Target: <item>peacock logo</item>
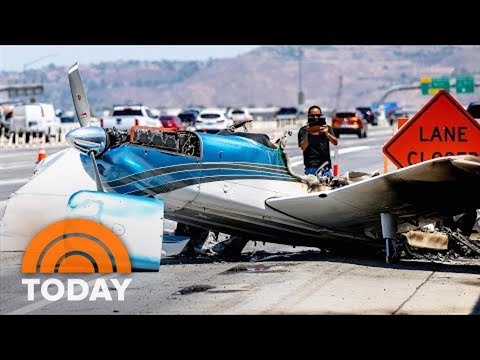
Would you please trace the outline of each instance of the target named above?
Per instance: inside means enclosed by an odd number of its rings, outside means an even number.
[[[29,245],[23,257],[22,268],[22,273],[115,273],[131,273],[131,262],[127,251],[121,240],[109,229],[103,225],[87,219],[74,218],[76,219],[62,220],[50,225],[37,234]]]

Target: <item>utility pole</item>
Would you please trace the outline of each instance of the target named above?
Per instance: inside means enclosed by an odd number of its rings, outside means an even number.
[[[340,75],[339,77],[339,81],[337,93],[336,98],[335,110],[338,111],[340,107],[341,95],[342,95],[343,79],[343,75]]]
[[[23,69],[24,77],[28,66],[32,65],[43,60],[51,57],[55,57],[59,55],[60,54],[50,54],[40,57],[37,58],[32,61],[23,64]],[[24,79],[24,82],[27,82],[26,76]]]
[[[36,63],[47,58],[52,57],[58,56],[58,54],[51,54],[47,55],[37,58],[34,60],[24,64],[23,67],[23,72],[25,72],[27,67]]]
[[[298,91],[298,106],[301,107],[304,103],[304,94],[302,88],[302,63],[303,51],[301,47],[302,46],[299,46],[298,51],[298,76],[299,80]]]

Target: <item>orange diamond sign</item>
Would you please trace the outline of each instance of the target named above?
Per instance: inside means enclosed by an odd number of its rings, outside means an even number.
[[[480,151],[480,123],[473,118],[447,91],[441,90],[416,114],[408,121],[399,130],[383,147],[383,153],[399,168],[404,167],[439,157],[471,154],[479,157]]]

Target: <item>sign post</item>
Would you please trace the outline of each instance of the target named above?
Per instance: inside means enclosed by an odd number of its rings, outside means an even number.
[[[480,156],[480,125],[446,90],[441,90],[430,99],[428,103],[409,120],[383,147],[383,153],[399,168],[404,167],[439,157],[470,154],[476,156]]]

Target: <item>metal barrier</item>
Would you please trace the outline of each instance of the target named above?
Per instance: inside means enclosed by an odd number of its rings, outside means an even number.
[[[68,131],[60,129],[47,137],[44,133],[34,132],[7,132],[3,126],[0,132],[0,148],[21,148],[36,147],[43,141],[44,144],[59,145],[66,145],[65,135]],[[302,117],[300,118],[295,118],[278,120],[273,118],[266,120],[255,119],[255,120],[247,125],[248,132],[266,133],[272,139],[279,137],[283,130],[295,130],[306,124],[306,118]]]
[[[283,129],[300,128],[301,126],[306,125],[306,117],[301,117],[299,118],[294,118],[278,120],[279,119],[261,120],[255,120],[251,123],[253,132],[260,132],[268,130],[279,129]]]
[[[45,144],[66,144],[65,136],[66,132],[61,129],[51,134],[47,137],[46,133],[34,132],[7,132],[5,128],[0,129],[0,148],[26,148],[39,146],[42,141]]]

